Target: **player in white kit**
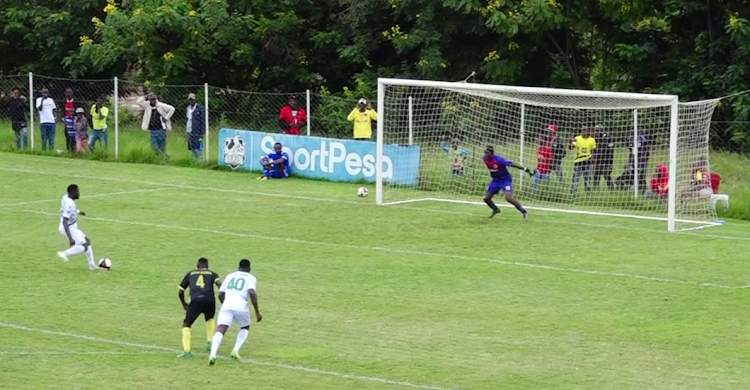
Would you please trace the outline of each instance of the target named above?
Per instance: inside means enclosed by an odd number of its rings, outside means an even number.
[[[88,260],[89,270],[97,270],[98,268],[95,262],[91,243],[84,233],[78,228],[77,221],[79,214],[85,217],[85,213],[77,209],[75,201],[80,198],[80,191],[78,185],[72,184],[67,187],[67,195],[63,196],[61,204],[61,217],[59,227],[59,231],[62,236],[68,240],[70,247],[64,251],[57,252],[57,254],[63,261],[68,262],[70,256],[85,253]]]
[[[248,296],[254,308],[257,322],[262,321],[262,316],[259,311],[256,292],[257,284],[256,278],[250,272],[250,260],[244,259],[239,262],[239,271],[227,275],[219,290],[219,299],[222,303],[217,320],[218,326],[212,340],[209,361],[210,366],[215,364],[217,352],[227,329],[235,321],[240,328],[235,345],[230,355],[233,359],[240,360],[239,351],[248,336],[251,319],[248,304]]]

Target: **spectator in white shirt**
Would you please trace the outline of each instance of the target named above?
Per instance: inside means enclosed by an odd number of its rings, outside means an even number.
[[[47,88],[43,88],[41,91],[41,97],[36,99],[36,107],[40,116],[40,129],[42,141],[42,149],[45,150],[49,149],[53,151],[55,142],[56,122],[55,115],[56,105],[53,99],[49,96],[49,92]]]

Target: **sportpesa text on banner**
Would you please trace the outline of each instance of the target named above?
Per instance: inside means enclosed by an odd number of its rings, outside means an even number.
[[[260,158],[273,152],[273,145],[279,141],[283,146],[283,151],[290,155],[290,170],[292,174],[303,177],[327,179],[334,181],[354,181],[365,180],[371,182],[375,182],[376,152],[376,142],[299,136],[229,129],[221,129],[219,133],[219,163],[237,169],[261,171]],[[420,154],[419,146],[384,145],[384,179],[394,184],[407,185],[416,185],[418,181]]]

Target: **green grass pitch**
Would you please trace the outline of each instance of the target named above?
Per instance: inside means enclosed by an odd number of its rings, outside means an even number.
[[[537,211],[525,225],[516,210],[504,208],[500,216],[490,220],[486,207],[456,204],[423,203],[376,208],[373,197],[356,198],[357,185],[298,180],[259,182],[251,174],[162,166],[136,165],[0,153],[0,253],[3,263],[0,279],[0,389],[197,389],[212,386],[264,389],[533,389],[537,390],[746,389],[750,378],[750,339],[747,298],[750,223],[731,220],[724,226],[688,233],[666,234],[666,223]],[[241,363],[223,359],[211,368],[206,362],[204,322],[200,318],[193,327],[194,358],[179,360],[182,313],[176,286],[201,255],[210,258],[212,268],[223,276],[236,269],[240,257],[252,259],[264,321],[252,325]],[[112,272],[89,272],[83,256],[64,264],[54,254],[67,245],[57,232],[60,199],[70,182],[82,187],[80,228],[91,237],[96,257],[110,257],[114,265]],[[231,329],[218,353],[227,358],[237,332]]]

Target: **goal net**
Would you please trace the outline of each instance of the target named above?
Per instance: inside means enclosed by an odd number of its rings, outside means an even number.
[[[514,195],[529,209],[667,221],[670,231],[717,225],[715,210],[711,207],[708,130],[717,100],[680,104],[676,96],[553,89],[394,79],[378,79],[378,169],[376,177],[376,204],[389,205],[425,201],[442,201],[483,204],[482,198],[491,179],[482,158],[487,145],[493,146],[496,153],[512,161],[538,170],[539,174],[532,178],[522,171],[511,168]],[[579,150],[573,146],[574,137],[587,135],[597,143],[588,163],[575,163]],[[495,202],[502,207],[507,205],[500,196]]]

